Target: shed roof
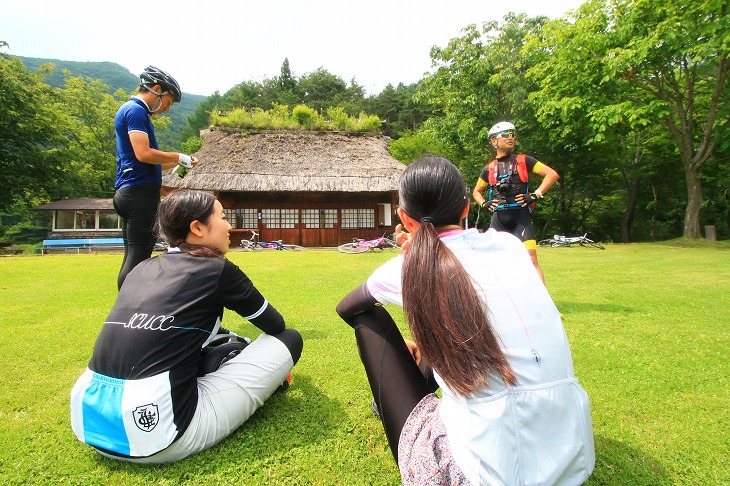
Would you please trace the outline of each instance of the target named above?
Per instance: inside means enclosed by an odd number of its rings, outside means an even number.
[[[380,192],[397,190],[399,178],[406,166],[392,157],[387,151],[388,137],[359,133],[283,131],[250,133],[220,129],[211,129],[203,132],[203,145],[195,155],[202,161],[183,178],[167,172],[163,177],[163,184],[170,187],[218,191],[248,192],[295,191],[328,192]]]
[[[70,199],[60,200],[34,207],[35,210],[114,210],[112,198],[79,198],[77,199]]]

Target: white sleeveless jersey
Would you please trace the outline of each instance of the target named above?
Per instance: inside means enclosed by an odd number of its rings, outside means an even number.
[[[581,484],[593,470],[595,459],[591,418],[588,397],[574,376],[572,356],[559,313],[537,273],[523,244],[511,234],[489,230],[483,233],[471,229],[442,234],[441,239],[457,257],[472,278],[478,294],[487,305],[492,325],[503,343],[502,348],[517,378],[517,386],[508,386],[498,377],[489,377],[489,387],[468,397],[454,393],[435,371],[435,377],[443,391],[439,414],[446,428],[453,457],[467,478],[474,484]],[[402,307],[401,276],[403,255],[399,255],[376,270],[367,281],[368,290],[375,299],[384,304],[393,303]]]

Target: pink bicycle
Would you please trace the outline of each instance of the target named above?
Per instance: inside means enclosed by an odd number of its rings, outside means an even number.
[[[399,245],[391,237],[387,232],[382,236],[372,240],[366,240],[358,238],[354,238],[352,243],[346,243],[338,247],[338,250],[343,253],[353,254],[362,253],[369,251],[382,250],[390,248],[399,248]]]

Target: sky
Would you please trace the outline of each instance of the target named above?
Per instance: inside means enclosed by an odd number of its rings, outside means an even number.
[[[502,19],[508,11],[557,18],[578,7],[584,0],[516,0],[500,2],[493,0],[372,0],[359,2],[344,0],[175,0],[166,2],[126,0],[0,0],[0,40],[10,44],[2,52],[13,55],[74,61],[107,61],[119,64],[137,75],[149,64],[167,71],[176,78],[184,92],[208,96],[217,90],[222,94],[242,81],[260,81],[278,76],[284,59],[288,58],[292,74],[298,78],[321,67],[349,83],[353,78],[370,95],[379,94],[387,84],[416,83],[431,69],[430,50],[432,46],[445,47],[452,38],[460,37],[465,26]]]

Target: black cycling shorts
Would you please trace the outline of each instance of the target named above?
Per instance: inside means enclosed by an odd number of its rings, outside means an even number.
[[[500,231],[511,233],[523,242],[536,239],[535,232],[531,223],[529,210],[526,206],[526,208],[496,210],[493,214],[491,219],[490,228]]]

